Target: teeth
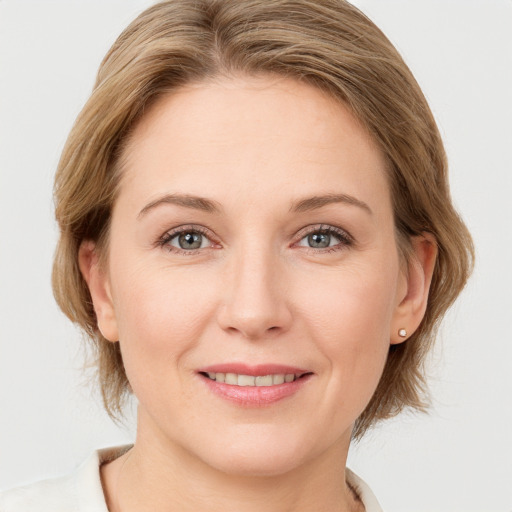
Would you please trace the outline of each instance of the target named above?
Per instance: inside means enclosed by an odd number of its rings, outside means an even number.
[[[268,387],[274,385],[278,385],[292,382],[299,377],[294,374],[277,374],[261,376],[253,376],[230,373],[222,373],[208,372],[207,374],[210,379],[232,385],[242,386],[253,386]]]
[[[284,383],[285,379],[285,375],[283,374],[277,374],[272,376],[272,384],[276,385]]]
[[[254,386],[255,384],[255,380],[257,381],[260,377],[249,376],[245,375],[238,375],[238,386]]]
[[[225,376],[225,383],[228,384],[234,385],[238,385],[238,375],[233,373],[226,373]]]
[[[266,376],[257,376],[255,380],[256,386],[272,386],[273,382],[273,378],[271,374]],[[240,380],[241,375],[238,379]]]

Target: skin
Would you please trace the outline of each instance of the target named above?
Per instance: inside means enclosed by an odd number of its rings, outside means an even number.
[[[82,243],[79,263],[90,288],[100,330],[107,339],[120,343],[128,379],[139,402],[137,438],[133,450],[101,468],[105,492],[110,511],[288,511],[362,511],[362,506],[345,483],[345,465],[354,421],[367,405],[380,379],[390,344],[405,341],[397,333],[403,326],[411,335],[424,314],[435,255],[435,245],[428,236],[413,239],[414,258],[407,268],[401,265],[395,241],[392,207],[383,157],[361,125],[345,107],[315,88],[287,79],[264,76],[229,78],[188,86],[159,99],[136,126],[122,159],[123,177],[113,212],[106,267],[101,265],[93,242]],[[278,363],[307,369],[313,374],[296,394],[265,407],[243,407],[212,394],[197,372],[198,368],[223,362]],[[220,210],[216,213],[158,200],[167,194],[197,196],[214,201]],[[167,234],[178,226],[205,231],[200,249],[180,251],[178,238]],[[330,202],[307,211],[290,211],[296,201],[328,194],[345,195],[358,200]],[[311,247],[311,235],[330,225],[337,229],[326,248]]]

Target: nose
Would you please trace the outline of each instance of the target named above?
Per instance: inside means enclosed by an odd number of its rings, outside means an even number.
[[[234,257],[227,271],[223,292],[223,299],[218,312],[218,322],[221,328],[232,334],[238,334],[247,339],[256,340],[275,336],[288,330],[292,321],[286,277],[278,258],[262,251],[242,251]]]

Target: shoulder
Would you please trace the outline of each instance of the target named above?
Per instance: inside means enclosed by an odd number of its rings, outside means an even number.
[[[346,476],[348,484],[352,487],[364,505],[366,512],[383,512],[383,511],[377,499],[371,489],[366,482],[352,471],[346,467]]]
[[[74,472],[64,477],[50,479],[5,491],[0,492],[0,512],[108,512],[105,502],[100,475],[99,468],[102,463],[114,458],[129,447],[116,448],[96,451]]]
[[[74,479],[71,476],[56,478],[38,482],[6,491],[0,493],[0,512],[20,512],[24,511],[43,512],[49,511],[56,512],[65,512],[78,511]]]

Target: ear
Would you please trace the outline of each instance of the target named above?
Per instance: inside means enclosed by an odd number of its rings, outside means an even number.
[[[108,275],[100,263],[99,256],[96,250],[96,244],[91,241],[83,241],[80,246],[78,256],[79,267],[83,277],[88,286],[93,303],[94,310],[96,315],[98,327],[102,335],[108,340],[112,342],[117,342],[119,338],[117,324]]]
[[[412,251],[406,268],[403,272],[397,303],[391,325],[390,339],[392,344],[397,344],[406,340],[419,326],[424,316],[428,301],[429,292],[437,255],[437,246],[435,238],[432,234],[426,232],[421,235],[413,237],[411,241]],[[405,330],[405,334],[400,330]]]

